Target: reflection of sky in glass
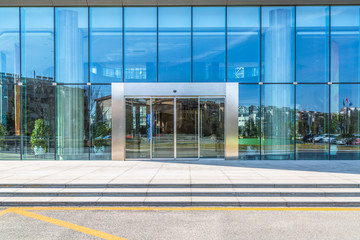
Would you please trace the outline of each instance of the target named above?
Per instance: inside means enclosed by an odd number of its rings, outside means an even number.
[[[15,58],[16,53],[15,50],[15,46],[19,47],[19,8],[0,8],[0,53],[2,57],[0,67],[0,72],[7,73],[19,73],[19,63],[14,64],[16,60],[19,60],[19,57]]]
[[[252,106],[250,105],[259,106],[260,104],[260,86],[258,85],[248,84],[250,85],[244,84],[240,84],[239,87],[239,106]]]
[[[303,85],[300,84],[296,86],[296,100],[297,110],[302,111],[311,111],[324,113],[328,113],[329,111],[329,104],[328,106],[329,100],[329,86],[325,84],[321,84]]]
[[[91,82],[106,83],[122,81],[122,77],[123,73],[122,68],[122,8],[111,7],[111,8],[104,7],[100,8],[92,8],[90,10],[90,72]]]
[[[21,10],[21,31],[22,33],[21,38],[22,49],[21,47],[22,55],[21,59],[22,63],[22,76],[33,78],[34,76],[49,77],[53,80],[54,74],[54,8],[36,8],[30,7],[26,8],[22,7]]]
[[[359,50],[360,52],[359,43],[359,18],[360,6],[354,6],[348,7],[342,6],[340,7],[332,7],[331,15],[331,34],[332,38],[331,45],[331,80],[334,82],[359,82],[359,67],[360,59]]]
[[[231,82],[259,82],[260,48],[260,7],[228,7],[227,12],[227,51],[227,80]]]
[[[125,76],[125,81],[130,82],[157,82],[157,75],[156,77],[157,70],[157,11],[156,7],[130,7],[125,9],[124,16],[125,34],[124,38]]]
[[[225,81],[225,7],[193,7],[193,67],[194,65],[193,74],[193,82],[217,82]]]
[[[329,15],[328,17],[329,7],[297,7],[296,12],[296,22],[297,26],[296,31],[296,73],[297,75],[296,82],[329,82],[329,77],[328,73],[329,65]]]
[[[160,7],[159,12],[159,82],[191,82],[191,7]]]

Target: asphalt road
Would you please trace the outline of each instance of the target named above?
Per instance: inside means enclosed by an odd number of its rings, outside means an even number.
[[[78,210],[48,210],[24,209],[27,211],[1,213],[5,208],[0,209],[0,240],[15,239],[35,239],[39,240],[46,239],[82,239],[102,239],[95,235],[104,233],[103,238],[108,239],[116,239],[114,235],[126,239],[173,239],[257,239],[261,240],[278,239],[290,240],[295,239],[328,239],[355,240],[360,238],[360,208],[356,211],[335,211],[331,209],[324,211],[315,211],[303,210],[299,211],[269,210],[260,209],[227,211],[221,210],[192,210],[186,209],[169,211],[165,209],[161,210],[123,210],[119,209],[109,210],[89,210],[85,208]],[[30,212],[29,216],[23,215]],[[76,225],[65,225],[71,223]]]

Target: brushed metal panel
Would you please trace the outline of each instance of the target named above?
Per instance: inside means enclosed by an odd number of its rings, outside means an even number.
[[[226,83],[226,87],[225,108],[225,159],[229,160],[238,159],[238,93],[239,95],[238,88],[238,83]]]
[[[111,87],[112,95],[112,160],[125,160],[125,136],[126,132],[125,115],[126,111],[125,110],[124,85],[124,83],[112,83]]]
[[[226,93],[225,83],[125,83],[124,86],[125,96],[175,96],[173,97],[180,96],[224,96]]]

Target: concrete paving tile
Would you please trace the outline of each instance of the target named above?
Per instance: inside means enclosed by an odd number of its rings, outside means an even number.
[[[145,199],[145,197],[101,197],[96,201],[99,202],[120,202],[136,202],[143,203]]]
[[[328,197],[283,197],[284,200],[288,202],[332,202],[333,200]]]
[[[57,197],[53,198],[50,202],[97,202],[100,197],[98,196],[94,197],[90,197],[86,196],[88,197]]]
[[[47,202],[51,201],[54,197],[10,197],[8,198],[3,200],[2,202]]]
[[[197,196],[195,197],[191,197],[193,203],[194,202],[239,202],[238,198],[236,196],[232,197],[201,197],[203,196],[199,197]]]
[[[238,197],[238,199],[240,203],[243,202],[283,202],[285,201],[284,198],[280,197]]]

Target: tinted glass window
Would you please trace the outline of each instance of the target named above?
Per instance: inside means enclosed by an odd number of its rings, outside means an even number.
[[[193,10],[193,82],[225,82],[225,7],[194,7]]]
[[[56,81],[60,83],[84,83],[88,82],[88,8],[55,8],[55,15],[56,59]]]
[[[112,137],[111,133],[112,127],[112,117],[111,94],[111,85],[90,85],[90,126],[91,130],[90,134],[91,138],[91,143],[90,160],[111,160],[111,143]]]
[[[341,85],[331,85],[331,111],[330,134],[330,160],[360,160],[360,88],[358,84],[343,84]]]
[[[359,36],[360,19],[359,14],[360,10],[360,6],[337,6],[331,8],[331,78],[332,82],[358,82],[359,80],[360,49],[359,42],[360,34]]]
[[[60,85],[56,87],[57,91],[57,105],[56,109],[57,113],[56,125],[57,129],[56,143],[57,147],[56,153],[57,153],[56,159],[63,160],[88,160],[90,151],[89,150],[89,86],[67,85]]]
[[[159,82],[191,82],[191,7],[160,7],[159,10]]]
[[[321,84],[300,84],[296,86],[296,110],[297,114],[296,131],[296,149],[297,154],[296,159],[310,159],[323,160],[328,158],[329,140],[328,136],[329,132],[328,124],[329,102],[329,86],[325,84],[319,85]]]
[[[278,160],[294,159],[294,86],[291,84],[271,84],[262,86],[262,136],[263,136],[261,145],[262,147],[262,159],[267,160],[280,159]]]
[[[19,8],[0,8],[0,63],[1,83],[14,83],[18,78],[20,71],[20,55],[19,32]]]
[[[227,10],[227,81],[232,82],[259,82],[260,64],[260,7],[228,7]]]
[[[124,9],[125,18],[124,22],[125,26],[124,46],[125,62],[125,82],[157,82],[157,9],[154,7],[129,7]]]
[[[38,8],[30,7],[28,8],[21,8],[21,65],[22,77],[25,78],[27,83],[32,83],[31,79],[39,81],[54,81],[54,8]]]
[[[262,66],[264,71],[262,72],[263,76],[262,81],[267,82],[281,83],[282,82],[293,82],[294,78],[294,65],[295,41],[294,26],[295,14],[294,7],[262,7]]]
[[[101,83],[122,82],[123,75],[122,62],[122,8],[110,7],[112,8],[103,7],[99,8],[90,8],[90,81],[96,83]]]
[[[251,85],[239,84],[239,102],[238,115],[239,147],[239,159],[250,160],[260,160],[260,85]]]
[[[296,73],[297,75],[296,82],[329,82],[329,77],[328,73],[329,67],[329,15],[328,17],[329,7],[321,7],[314,6],[310,7],[296,7]]]

